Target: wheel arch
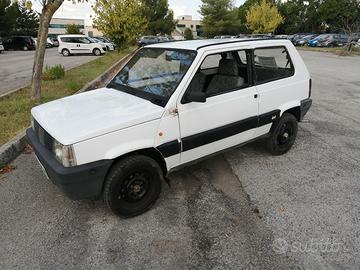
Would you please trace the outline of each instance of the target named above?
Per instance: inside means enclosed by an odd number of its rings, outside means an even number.
[[[153,159],[158,163],[162,170],[165,176],[168,171],[166,162],[164,158],[160,152],[155,148],[144,148],[142,149],[138,149],[122,155],[114,159],[114,163],[126,157],[134,155],[142,155],[147,156]]]
[[[285,104],[284,105],[280,107],[281,115],[280,113],[281,117],[284,113],[289,113],[295,116],[299,123],[301,120],[301,113],[300,102],[298,101],[295,102],[292,102]]]

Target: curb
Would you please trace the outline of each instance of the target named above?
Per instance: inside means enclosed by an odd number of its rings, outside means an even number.
[[[22,131],[12,139],[0,147],[0,169],[15,159],[21,154],[28,143],[26,137],[26,128]],[[137,49],[125,56],[113,65],[107,70],[102,74],[96,78],[92,81],[88,83],[78,91],[75,94],[81,93],[105,86],[107,82],[111,80],[115,75],[120,68],[139,50]]]

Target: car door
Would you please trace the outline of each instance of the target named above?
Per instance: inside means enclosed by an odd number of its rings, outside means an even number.
[[[257,89],[252,85],[251,74],[251,54],[249,50],[238,50],[228,52],[212,53],[205,56],[203,61],[198,69],[185,93],[178,102],[178,112],[180,127],[182,151],[181,154],[181,163],[186,163],[236,145],[240,144],[253,138],[257,124],[258,114],[258,110]],[[197,102],[191,101],[191,93],[201,93],[206,96],[206,102]]]
[[[258,127],[256,136],[260,136],[269,132],[273,120],[279,117],[280,109],[286,107],[295,107],[300,105],[298,101],[303,99],[304,89],[307,89],[309,83],[306,77],[295,80],[291,77],[295,76],[295,69],[294,64],[286,47],[284,46],[274,46],[270,47],[262,47],[254,49],[254,61],[254,81],[256,85],[259,96],[259,122],[264,123]],[[301,77],[301,74],[296,75]]]

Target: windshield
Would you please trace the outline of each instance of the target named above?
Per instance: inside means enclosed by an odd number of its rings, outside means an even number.
[[[148,100],[153,103],[158,105],[164,107],[168,101],[192,63],[197,53],[193,51],[156,48],[144,48],[139,51],[123,68],[108,85],[109,88],[112,88],[132,94]]]

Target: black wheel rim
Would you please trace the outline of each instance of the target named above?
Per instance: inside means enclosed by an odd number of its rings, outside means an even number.
[[[277,138],[277,142],[279,146],[287,146],[291,140],[293,136],[294,132],[294,130],[291,124],[287,123],[284,123],[281,127],[278,134]]]
[[[150,176],[148,173],[144,172],[136,172],[131,174],[130,174],[122,184],[120,190],[119,194],[118,199],[133,203],[137,202],[144,198],[148,192],[148,191],[150,187]]]

